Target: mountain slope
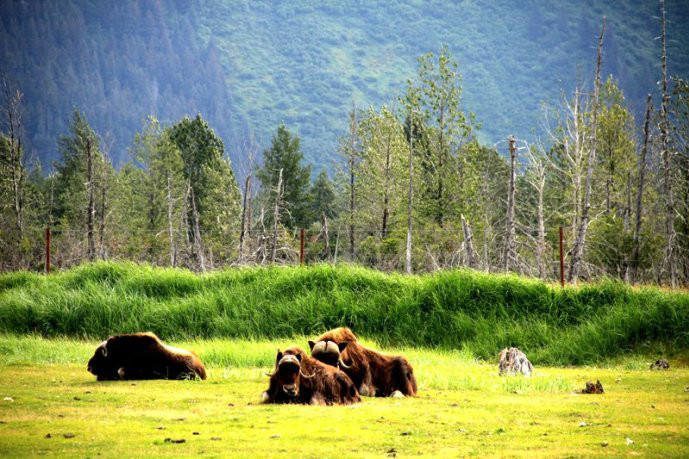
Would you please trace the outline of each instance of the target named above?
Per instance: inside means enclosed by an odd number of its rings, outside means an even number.
[[[655,90],[659,76],[658,7],[655,1],[517,2],[507,0],[446,2],[430,1],[401,2],[325,1],[316,6],[305,0],[286,2],[212,0],[204,3],[179,1],[101,3],[95,0],[53,0],[34,3],[7,1],[0,4],[0,56],[3,68],[18,81],[27,96],[27,130],[31,146],[42,159],[55,159],[55,136],[64,131],[71,106],[82,108],[99,133],[112,132],[112,154],[117,162],[127,158],[125,151],[145,115],[154,114],[168,123],[199,110],[224,139],[231,158],[241,174],[246,165],[240,148],[245,138],[254,132],[261,148],[267,146],[278,123],[283,122],[300,135],[307,158],[314,163],[328,165],[336,158],[337,138],[346,131],[347,113],[355,103],[358,107],[394,102],[414,73],[418,56],[448,43],[464,76],[464,108],[476,112],[482,139],[491,144],[511,133],[530,140],[541,133],[542,103],[554,104],[578,82],[590,82],[600,17],[608,17],[603,71],[618,78],[631,105],[639,111],[645,94]],[[668,1],[669,73],[689,76],[689,5],[686,0]]]

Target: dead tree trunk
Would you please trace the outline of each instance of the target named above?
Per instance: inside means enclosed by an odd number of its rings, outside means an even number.
[[[409,146],[408,169],[409,167],[409,182],[408,195],[407,212],[408,216],[407,221],[407,234],[405,260],[405,271],[408,275],[412,273],[412,223],[413,197],[413,141],[414,131],[413,108],[410,112]]]
[[[384,172],[385,175],[384,180],[384,195],[383,210],[382,221],[381,238],[385,239],[387,235],[387,230],[389,214],[389,191],[390,173],[391,151],[391,133],[389,133],[387,138],[386,153],[386,160]]]
[[[18,90],[13,93],[5,75],[2,79],[6,117],[9,141],[9,158],[6,159],[9,163],[11,178],[13,198],[13,208],[15,216],[15,222],[18,233],[18,240],[23,240],[24,224],[24,190],[25,172],[24,161],[21,142],[21,101],[23,94]]]
[[[187,257],[185,261],[187,266],[191,267],[189,261],[192,257],[192,252],[190,235],[191,231],[189,221],[189,209],[188,207],[189,203],[190,185],[187,181],[185,189],[181,215],[181,226],[184,231],[185,239],[182,241],[185,242],[184,252],[186,257]]]
[[[244,242],[246,230],[246,222],[247,208],[248,196],[251,191],[251,174],[249,173],[246,178],[244,191],[242,211],[241,224],[240,234],[239,241],[239,264],[243,263]]]
[[[544,279],[547,277],[547,272],[545,256],[546,247],[545,234],[544,196],[546,181],[546,160],[542,157],[536,157],[534,152],[527,148],[526,151],[530,163],[530,167],[533,172],[533,176],[527,175],[527,182],[533,187],[537,194],[537,225],[536,254],[538,274],[539,278]]]
[[[167,225],[170,248],[170,262],[172,267],[176,267],[177,263],[177,249],[174,236],[173,227],[173,208],[171,175],[169,169],[166,173],[166,184],[167,216]]]
[[[507,212],[506,219],[506,230],[504,250],[503,254],[504,258],[504,263],[503,267],[506,272],[510,270],[512,262],[516,262],[516,253],[515,240],[516,236],[515,223],[515,191],[516,169],[516,151],[515,140],[512,135],[508,140],[509,144],[510,160],[510,173],[508,187]]]
[[[93,159],[91,139],[87,136],[86,145],[87,175],[87,192],[88,196],[87,209],[87,243],[88,257],[89,261],[94,261],[95,257],[94,228],[94,216],[95,212],[94,197],[94,182]]]
[[[194,249],[196,253],[198,261],[200,265],[202,272],[206,272],[206,264],[203,245],[202,242],[200,230],[199,216],[196,203],[195,195],[193,187],[190,186],[191,193],[192,215],[193,220],[194,242]]]
[[[353,108],[350,117],[350,134],[349,157],[350,190],[349,217],[349,250],[350,260],[354,260],[355,242],[354,228],[355,194],[355,159],[356,137],[356,131],[357,127],[356,122],[356,112]]]
[[[575,242],[572,252],[569,276],[569,281],[576,284],[579,274],[580,266],[583,260],[584,247],[586,242],[586,234],[589,222],[589,216],[593,175],[593,168],[595,163],[597,142],[596,136],[599,99],[600,81],[600,75],[602,60],[602,52],[603,40],[605,29],[605,17],[603,17],[602,26],[599,38],[597,55],[596,74],[594,85],[591,130],[591,150],[589,155],[584,194],[584,204],[582,210],[581,220],[577,230]]]
[[[637,281],[639,264],[640,238],[643,207],[643,193],[645,182],[646,161],[650,136],[650,121],[652,110],[652,97],[649,93],[647,97],[646,112],[644,126],[644,139],[638,166],[639,170],[639,183],[637,193],[636,205],[635,226],[633,241],[633,245],[630,280],[633,283]]]
[[[666,201],[666,235],[667,239],[666,256],[666,266],[668,267],[671,284],[673,288],[677,286],[677,271],[675,251],[676,233],[674,226],[675,207],[673,193],[671,163],[671,152],[669,146],[668,110],[669,98],[667,87],[666,44],[666,19],[665,0],[660,0],[662,28],[662,53],[661,57],[662,75],[662,101],[660,113],[660,125],[661,155],[663,162],[663,177],[664,179],[663,188]]]
[[[330,261],[330,254],[329,235],[328,220],[326,215],[324,211],[322,214],[323,225],[324,239],[324,249],[326,260]]]
[[[279,173],[279,177],[276,190],[275,205],[274,209],[273,222],[273,234],[271,252],[271,256],[270,260],[273,264],[275,263],[277,247],[278,235],[278,228],[280,220],[280,202],[282,195],[281,191],[282,185],[282,179],[283,169],[280,169]]]
[[[583,159],[583,138],[580,111],[580,93],[578,88],[575,92],[574,106],[572,109],[572,127],[570,131],[569,137],[571,137],[574,144],[574,150],[573,155],[569,155],[570,162],[573,172],[572,180],[574,188],[573,199],[573,213],[571,230],[571,234],[576,234],[579,222],[580,216],[581,188],[581,170]]]
[[[104,241],[104,236],[106,220],[107,204],[107,181],[105,176],[106,172],[106,164],[104,164],[103,171],[100,182],[100,188],[101,194],[100,199],[99,226],[99,256],[101,259],[105,259]]]
[[[469,224],[462,213],[461,218],[464,236],[464,246],[466,254],[467,265],[471,268],[476,268],[476,260],[475,253],[473,245],[473,234],[471,228]]]

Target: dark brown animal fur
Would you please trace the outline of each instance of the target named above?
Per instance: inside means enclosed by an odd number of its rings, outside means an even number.
[[[197,355],[193,352],[168,346],[162,343],[154,333],[144,333],[124,334],[111,336],[98,347],[88,363],[88,371],[97,376],[97,380],[132,380],[155,379],[194,379],[197,375],[202,379],[206,379],[206,370]]]
[[[580,393],[587,394],[603,394],[604,390],[602,385],[598,379],[595,384],[591,382],[587,382],[584,389]]]
[[[293,403],[319,405],[327,405],[340,404],[349,405],[360,401],[359,393],[349,377],[343,372],[333,367],[324,364],[308,356],[301,348],[295,347],[277,353],[275,371],[270,377],[269,389],[264,393],[264,403]]]
[[[397,391],[407,396],[416,396],[417,386],[413,370],[407,359],[401,356],[388,356],[362,346],[353,332],[348,328],[341,327],[327,332],[322,335],[315,341],[308,341],[312,350],[317,341],[332,341],[339,345],[347,343],[341,354],[341,358],[349,368],[341,368],[352,380],[362,395],[384,397],[391,396]],[[333,364],[338,360],[329,356],[313,355],[318,359],[323,358],[324,363]]]

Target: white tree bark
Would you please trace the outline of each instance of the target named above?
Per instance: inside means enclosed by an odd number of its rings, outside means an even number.
[[[577,229],[576,237],[572,253],[569,275],[569,281],[576,284],[578,279],[586,241],[586,235],[589,223],[589,216],[593,175],[593,168],[595,163],[597,142],[596,135],[600,85],[600,75],[602,60],[602,52],[603,40],[605,29],[605,17],[603,17],[602,26],[599,38],[593,100],[591,130],[591,150],[589,155],[584,194],[584,202],[582,210],[581,220]]]

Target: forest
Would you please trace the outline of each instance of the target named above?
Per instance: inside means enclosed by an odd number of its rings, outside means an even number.
[[[481,140],[480,132],[491,120],[480,120],[467,107],[460,66],[447,45],[418,57],[415,74],[387,104],[365,108],[352,107],[345,121],[347,132],[339,138],[334,167],[317,169],[305,159],[301,138],[286,124],[275,125],[269,147],[262,149],[253,135],[228,149],[214,127],[202,113],[163,122],[149,115],[127,149],[127,160],[117,164],[108,134],[94,130],[83,110],[74,108],[65,131],[57,138],[58,156],[52,165],[41,162],[27,152],[25,127],[37,121],[26,118],[22,81],[3,75],[2,97],[0,269],[45,270],[44,240],[50,227],[52,266],[64,269],[88,260],[130,260],[202,271],[233,265],[299,263],[300,230],[305,230],[305,262],[353,262],[387,271],[426,272],[463,266],[489,272],[512,272],[548,280],[559,279],[558,247],[560,226],[564,231],[567,281],[610,277],[633,283],[655,283],[674,286],[689,284],[689,85],[686,76],[667,74],[665,9],[658,24],[659,88],[644,100],[645,111],[639,119],[626,96],[614,74],[604,75],[608,45],[604,18],[592,39],[588,81],[563,94],[557,105],[542,107],[543,134],[534,140],[509,135],[493,144]],[[243,158],[240,172],[230,157]]]

